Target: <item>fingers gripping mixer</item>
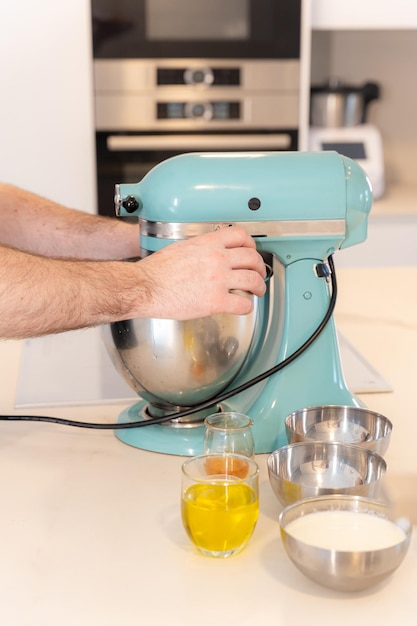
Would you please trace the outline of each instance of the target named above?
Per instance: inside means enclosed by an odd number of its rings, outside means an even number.
[[[334,152],[298,153],[271,152],[267,153],[227,153],[185,154],[161,162],[137,184],[121,184],[116,186],[116,211],[121,215],[139,216],[141,253],[147,255],[175,241],[238,223],[254,237],[258,249],[271,268],[265,297],[254,299],[254,312],[247,316],[220,315],[186,322],[152,319],[114,323],[105,330],[105,343],[116,368],[139,395],[138,402],[121,414],[119,422],[135,422],[172,414],[168,422],[115,431],[122,441],[140,448],[175,454],[193,455],[201,452],[204,432],[202,421],[207,414],[217,411],[237,411],[252,417],[256,452],[269,452],[286,443],[284,421],[286,415],[302,407],[325,404],[360,405],[359,401],[346,385],[342,369],[334,320],[330,318],[323,330],[303,353],[278,372],[253,384],[245,384],[285,360],[302,346],[314,332],[328,312],[332,289],[328,259],[337,250],[360,243],[366,239],[368,216],[372,203],[372,192],[366,175],[355,162]],[[228,399],[217,402],[225,394]]]

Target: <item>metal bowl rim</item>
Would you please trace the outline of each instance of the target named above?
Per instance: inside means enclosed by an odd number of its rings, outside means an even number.
[[[336,441],[330,441],[308,440],[308,441],[289,443],[275,450],[269,454],[267,461],[268,468],[276,477],[276,474],[271,466],[273,461],[281,452],[285,452],[286,450],[301,447],[313,447],[318,446],[328,448],[335,448],[354,449],[362,454],[364,454],[369,457],[376,457],[379,464],[383,466],[386,471],[387,467],[387,464],[384,458],[378,453],[363,446],[358,444],[338,442]]]
[[[389,427],[390,433],[393,429],[393,425],[391,420],[387,417],[381,413],[372,410],[365,407],[359,407],[351,405],[343,405],[330,404],[326,405],[316,405],[304,407],[293,411],[285,417],[285,424],[291,431],[296,432],[289,427],[289,423],[290,419],[304,412],[310,412],[327,408],[332,409],[340,409],[344,411],[354,410],[357,411],[367,413],[377,418],[382,420]]]
[[[322,548],[306,543],[299,539],[295,539],[286,529],[283,519],[287,514],[298,508],[302,507],[306,504],[314,505],[314,503],[321,502],[325,503],[330,502],[344,501],[348,503],[352,503],[356,502],[365,506],[368,505],[371,510],[375,505],[383,512],[382,516],[395,524],[399,518],[392,515],[389,505],[381,501],[363,496],[343,494],[332,494],[320,496],[304,498],[285,506],[278,516],[278,521],[280,530],[299,543],[317,550],[323,550],[329,552],[333,552],[351,554],[359,551],[337,550],[326,548]],[[392,546],[378,550],[364,550],[359,552],[373,552],[386,551],[392,548],[396,549],[401,546],[410,542],[412,534],[412,525],[409,521],[408,529],[402,528],[405,534],[405,539]]]

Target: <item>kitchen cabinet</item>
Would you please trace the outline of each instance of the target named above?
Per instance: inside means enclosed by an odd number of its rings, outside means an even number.
[[[0,130],[1,142],[0,165],[0,180],[29,190],[75,208],[92,212],[96,211],[95,172],[94,120],[92,69],[90,0],[74,0],[58,3],[54,0],[2,0],[0,10],[0,85]]]
[[[311,23],[313,29],[324,30],[388,29],[393,30],[400,29],[417,29],[417,2],[413,0],[398,0],[392,2],[377,0],[351,0],[347,2],[341,2],[337,0],[311,0]]]

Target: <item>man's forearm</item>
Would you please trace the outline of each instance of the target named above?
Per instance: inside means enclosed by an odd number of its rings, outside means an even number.
[[[37,254],[48,256],[93,259],[120,259],[137,256],[139,252],[139,227],[125,222],[121,219],[112,219],[89,214],[69,209],[36,195],[8,185],[0,184],[0,243]]]
[[[23,338],[138,317],[151,317],[184,320],[221,313],[246,314],[253,310],[253,301],[246,296],[245,292],[261,297],[266,289],[264,280],[266,273],[264,261],[257,251],[253,240],[241,227],[231,227],[171,244],[138,262],[62,259],[38,256],[0,245],[0,338]]]
[[[132,305],[133,300],[140,300],[140,287],[129,271],[131,264],[119,262],[83,261],[39,257],[9,248],[0,247],[0,300],[1,304],[0,327],[0,337],[17,339],[91,326],[125,318]],[[134,298],[129,295],[134,291]]]

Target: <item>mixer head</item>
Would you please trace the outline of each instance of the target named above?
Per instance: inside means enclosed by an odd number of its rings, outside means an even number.
[[[230,153],[184,154],[164,161],[154,168],[137,185],[122,184],[116,186],[116,214],[121,215],[135,215],[139,217],[142,249],[145,254],[177,240],[212,231],[229,224],[241,224],[255,239],[259,249],[272,249],[285,265],[310,255],[324,260],[337,249],[357,244],[366,238],[367,219],[372,203],[371,187],[365,173],[356,162],[335,152],[298,153],[294,152]]]

